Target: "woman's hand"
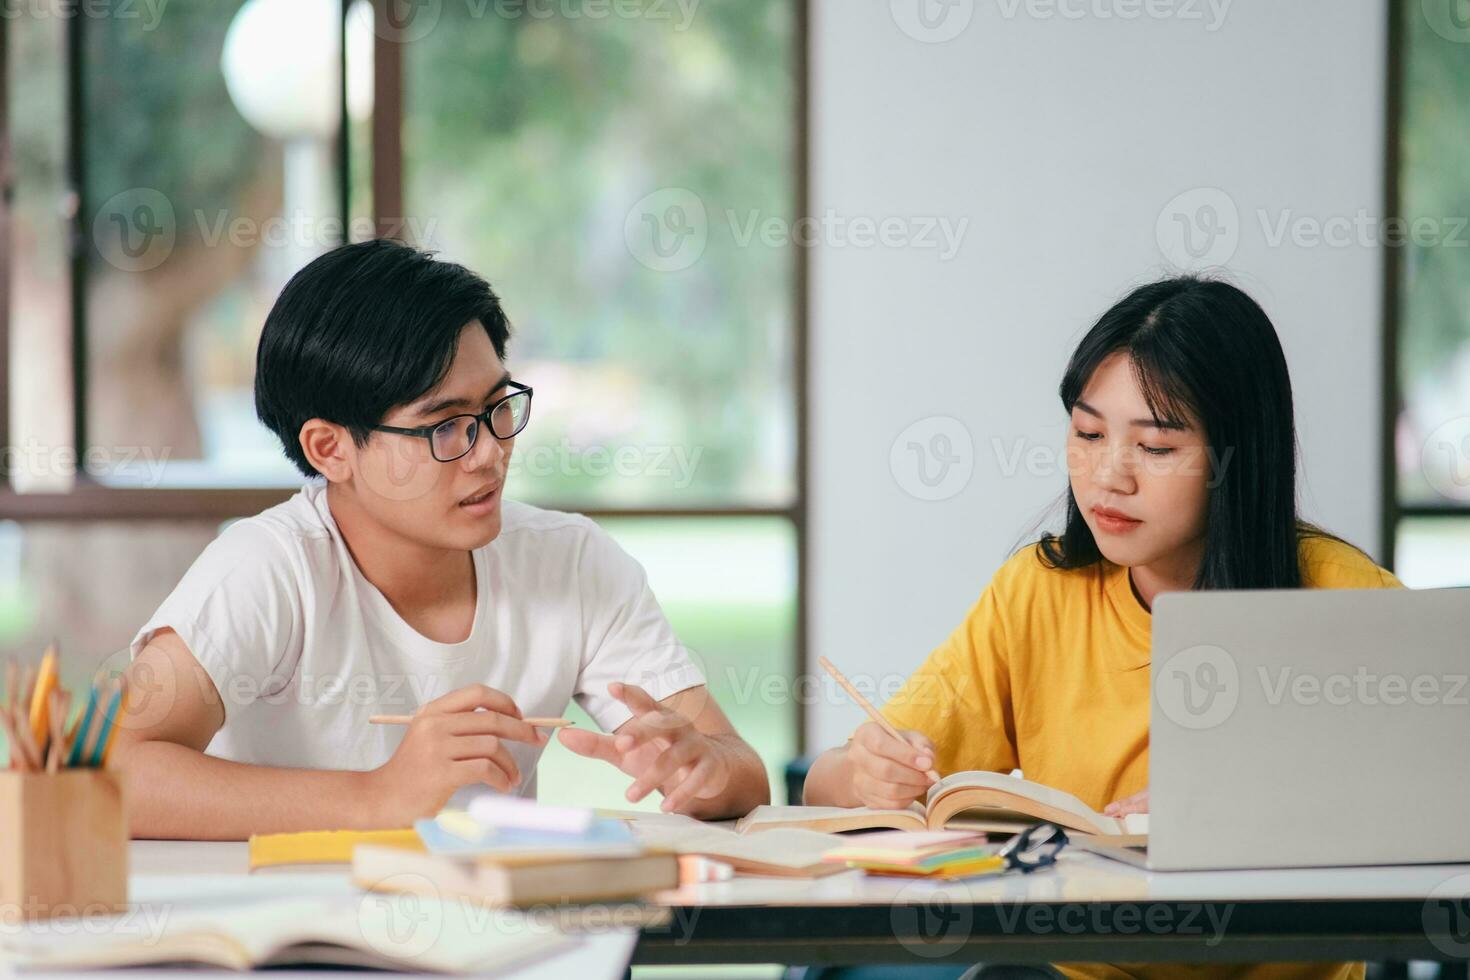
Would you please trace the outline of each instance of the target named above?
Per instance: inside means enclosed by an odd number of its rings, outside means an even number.
[[[1107,816],[1117,818],[1130,814],[1149,812],[1149,792],[1146,788],[1140,792],[1116,801],[1107,805],[1102,813]]]
[[[936,754],[933,744],[927,737],[916,731],[901,731],[904,741],[896,740],[884,727],[868,721],[857,730],[847,748],[847,760],[851,766],[853,791],[863,806],[884,809],[905,809],[927,792],[932,783],[928,773],[935,764]]]

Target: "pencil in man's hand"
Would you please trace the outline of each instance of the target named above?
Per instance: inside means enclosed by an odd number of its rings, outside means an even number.
[[[535,728],[550,728],[555,729],[574,725],[576,722],[563,718],[541,717],[528,717],[520,720]],[[414,715],[372,715],[369,719],[370,724],[406,725],[411,723]]]
[[[876,723],[906,746],[911,745],[899,732],[847,679],[825,656],[818,656],[818,662],[872,719]],[[934,782],[938,782],[941,778],[937,770],[931,769],[925,774]]]

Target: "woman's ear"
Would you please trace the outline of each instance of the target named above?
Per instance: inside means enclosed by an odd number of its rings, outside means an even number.
[[[314,468],[330,482],[343,482],[350,478],[353,468],[353,451],[356,447],[349,432],[344,426],[318,418],[311,418],[302,425],[298,437],[303,453]]]

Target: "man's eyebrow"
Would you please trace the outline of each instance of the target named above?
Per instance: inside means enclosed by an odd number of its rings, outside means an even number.
[[[1153,418],[1130,419],[1129,426],[1143,428],[1151,428],[1166,431],[1190,431],[1193,427],[1186,422]],[[1097,410],[1078,398],[1073,407],[1097,418],[1102,419],[1103,415]]]
[[[495,392],[504,387],[513,379],[508,371],[489,390],[483,398],[476,401],[460,398],[439,399],[419,408],[413,409],[413,414],[420,417],[435,415],[450,409],[457,409],[468,410],[481,407],[486,403]]]

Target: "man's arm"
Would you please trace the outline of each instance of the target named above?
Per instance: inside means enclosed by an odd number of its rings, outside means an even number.
[[[625,795],[630,802],[637,802],[657,788],[664,796],[663,810],[711,820],[743,816],[757,806],[770,803],[770,787],[764,764],[752,748],[739,736],[704,684],[656,701],[638,686],[610,684],[609,693],[632,709],[634,716],[610,735],[562,728],[558,737],[573,752],[612,763],[636,779]]]
[[[132,836],[143,838],[241,840],[253,834],[320,829],[374,829],[408,826],[415,817],[434,814],[458,787],[479,781],[506,792],[521,778],[501,740],[545,741],[519,718],[519,712],[504,694],[479,686],[459,689],[420,709],[392,760],[369,772],[281,768],[242,764],[205,755],[204,750],[225,721],[225,709],[215,685],[176,632],[161,629],[129,667],[130,705],[121,719],[110,762],[127,775],[127,808]]]

